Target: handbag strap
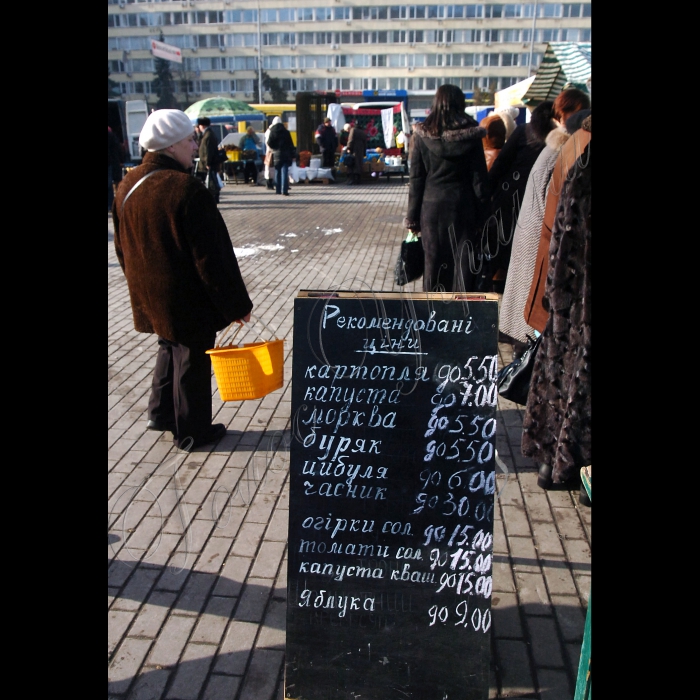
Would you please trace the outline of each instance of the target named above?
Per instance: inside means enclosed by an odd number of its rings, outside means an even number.
[[[122,215],[125,203],[130,196],[144,181],[152,175],[164,169],[163,168],[159,168],[149,172],[138,180],[132,187],[123,199],[120,211],[120,215]]]

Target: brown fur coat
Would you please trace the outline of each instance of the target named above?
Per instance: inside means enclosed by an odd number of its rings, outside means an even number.
[[[114,241],[118,259],[126,278],[130,294],[135,331],[155,334],[172,341],[185,344],[209,340],[213,334],[250,312],[253,306],[246,289],[225,223],[212,197],[201,181],[187,173],[177,161],[163,154],[147,153],[141,165],[127,173],[118,190],[113,205]],[[122,202],[132,187],[144,174],[159,168],[163,169],[143,182],[129,197],[122,212]]]

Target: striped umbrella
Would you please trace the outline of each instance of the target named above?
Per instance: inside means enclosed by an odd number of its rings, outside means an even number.
[[[559,42],[551,42],[547,46],[543,59],[538,69],[534,80],[523,97],[522,102],[532,109],[545,100],[554,100],[564,89],[572,87],[588,92],[586,82],[591,78],[591,43]]]

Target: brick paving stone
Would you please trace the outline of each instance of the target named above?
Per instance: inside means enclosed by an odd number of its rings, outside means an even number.
[[[553,510],[559,532],[565,537],[572,539],[585,539],[585,532],[578,514],[577,510],[569,508],[555,508]]]
[[[560,508],[575,508],[574,499],[578,500],[578,490],[574,491],[560,490],[548,490],[546,492],[553,509]]]
[[[515,697],[528,693],[535,694],[535,684],[532,676],[526,643],[514,640],[502,640],[496,639],[495,644],[498,665],[501,677],[502,697]]]
[[[537,675],[540,688],[540,700],[571,700],[572,694],[572,689],[569,683],[567,675],[564,671],[544,670],[538,670]]]
[[[190,641],[197,643],[206,643],[218,645],[223,635],[230,618],[233,609],[236,602],[236,598],[214,597],[210,598],[204,611],[198,621]]]
[[[565,649],[566,661],[573,678],[576,678],[578,673],[578,667],[580,662],[581,650],[581,641],[578,642],[566,644]]]
[[[132,691],[129,693],[128,700],[159,700],[172,672],[167,669],[160,669],[145,667],[139,675]]]
[[[197,700],[205,681],[216,652],[216,647],[212,645],[188,644],[183,654],[171,686],[166,695],[167,700]]]
[[[246,522],[241,527],[233,547],[231,553],[238,556],[245,556],[254,557],[256,553],[262,537],[265,528],[265,524],[257,523],[250,523]]]
[[[128,547],[136,549],[141,549],[151,553],[151,545],[154,544],[161,531],[164,522],[162,518],[152,517],[144,517],[137,526],[132,533],[130,533],[125,543]],[[155,545],[152,550],[155,551]]]
[[[515,588],[512,570],[508,562],[507,561],[499,562],[494,559],[492,569],[493,591],[506,592],[515,592]]]
[[[509,593],[499,592],[492,594],[492,628],[494,637],[499,638],[522,639],[523,635],[522,624],[520,618],[520,613],[516,595]]]
[[[261,621],[270,596],[272,585],[271,580],[248,577],[237,607],[234,615],[237,620],[256,622]]]
[[[272,593],[272,599],[280,601],[287,599],[287,567],[288,561],[285,553],[285,558],[283,559],[280,571],[275,583]]]
[[[224,468],[227,460],[227,456],[212,454],[206,460],[198,475],[200,477],[216,479]]]
[[[264,541],[261,546],[249,576],[261,578],[275,578],[283,555],[285,550],[285,542],[274,542]]]
[[[576,595],[576,586],[570,569],[568,563],[564,558],[556,559],[553,557],[547,557],[542,559],[542,569],[550,595]]]
[[[531,532],[524,508],[520,508],[512,506],[504,506],[502,510],[503,512],[503,520],[505,524],[506,532],[509,537],[514,536],[531,536]]]
[[[537,614],[542,615],[551,614],[551,608],[543,576],[538,574],[524,573],[516,573],[515,574],[517,592],[520,604],[525,613],[530,615]]]
[[[258,630],[258,624],[235,620],[230,623],[225,638],[220,647],[214,666],[214,672],[232,675],[242,675],[245,670]]]
[[[113,659],[108,668],[108,690],[112,693],[126,693],[132,681],[151,645],[151,640],[134,639],[126,637],[115,653]]]
[[[540,563],[538,560],[533,540],[529,537],[511,537],[509,540],[510,552],[514,570],[519,572],[536,573],[540,573]]]
[[[278,541],[286,543],[288,535],[288,531],[289,511],[286,509],[282,509],[278,506],[274,511],[264,535],[265,540],[270,541]]]
[[[591,551],[587,540],[583,539],[571,539],[565,537],[562,541],[567,557],[576,571],[590,575],[591,567]]]
[[[183,502],[193,504],[200,505],[204,500],[208,494],[215,482],[215,479],[208,479],[197,477],[191,483],[183,497]]]
[[[227,698],[234,698],[240,685],[241,679],[240,677],[217,675],[212,674],[208,680],[202,700],[221,700]]]
[[[196,562],[196,569],[200,572],[218,573],[224,562],[231,544],[229,538],[221,538],[211,537]]]
[[[176,598],[176,594],[157,591],[153,591],[149,597],[146,603],[138,613],[129,632],[130,636],[137,637],[155,638],[156,637]]]
[[[537,491],[529,491],[523,488],[523,494],[528,514],[532,522],[544,522],[551,523],[553,515],[546,493],[541,488]]]
[[[555,619],[551,617],[536,617],[525,615],[526,625],[532,644],[531,648],[536,667],[563,668],[564,662],[557,634]]]
[[[551,521],[545,522],[533,522],[534,542],[540,556],[552,555],[557,556],[564,556],[564,551],[560,536]]]
[[[504,526],[502,521],[494,521],[493,537],[494,539],[493,548],[494,553],[507,554],[508,550]]]
[[[139,609],[147,597],[154,585],[159,575],[157,570],[145,568],[138,566],[134,572],[128,582],[115,601],[113,607],[114,609],[135,611]]]
[[[181,535],[171,534],[163,534],[161,531],[153,542],[141,561],[141,566],[148,568],[157,568],[162,571],[178,547],[182,537]]]
[[[259,636],[256,643],[256,648],[278,649],[284,651],[286,639],[286,612],[287,608],[286,601],[272,601],[265,615]]]
[[[188,637],[196,622],[196,618],[189,616],[176,615],[170,614],[148,658],[148,665],[168,667],[177,664],[180,655],[187,642]]]
[[[211,537],[219,537],[226,538],[230,541],[237,537],[247,510],[243,507],[232,506],[229,500],[229,504],[223,509],[215,523],[213,530],[211,532]]]
[[[283,652],[279,651],[260,649],[255,649],[253,656],[241,689],[240,700],[269,700],[273,699],[279,673],[282,667],[284,656]]]
[[[591,584],[591,577],[579,574],[575,570],[574,574],[574,578],[579,594],[579,595],[584,602],[587,607],[589,599],[590,594]]]
[[[582,642],[585,624],[586,611],[581,607],[578,596],[567,596],[551,595],[554,612],[556,617],[564,639],[567,642],[576,642],[580,646]]]
[[[177,610],[181,614],[198,614],[203,608],[211,590],[217,578],[215,574],[192,572],[176,603]]]
[[[134,613],[125,611],[113,610],[109,612],[108,621],[108,653],[110,656],[121,640],[126,630],[134,618]]]
[[[246,523],[262,523],[266,526],[269,521],[276,502],[276,496],[259,492],[258,493],[250,506],[246,518]]]

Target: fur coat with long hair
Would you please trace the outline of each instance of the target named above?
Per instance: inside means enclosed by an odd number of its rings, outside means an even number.
[[[523,425],[522,454],[533,458],[537,464],[545,463],[553,467],[553,483],[564,483],[576,478],[581,468],[591,463],[591,151],[590,142],[564,182],[553,226],[544,302],[549,314],[535,362]]]

